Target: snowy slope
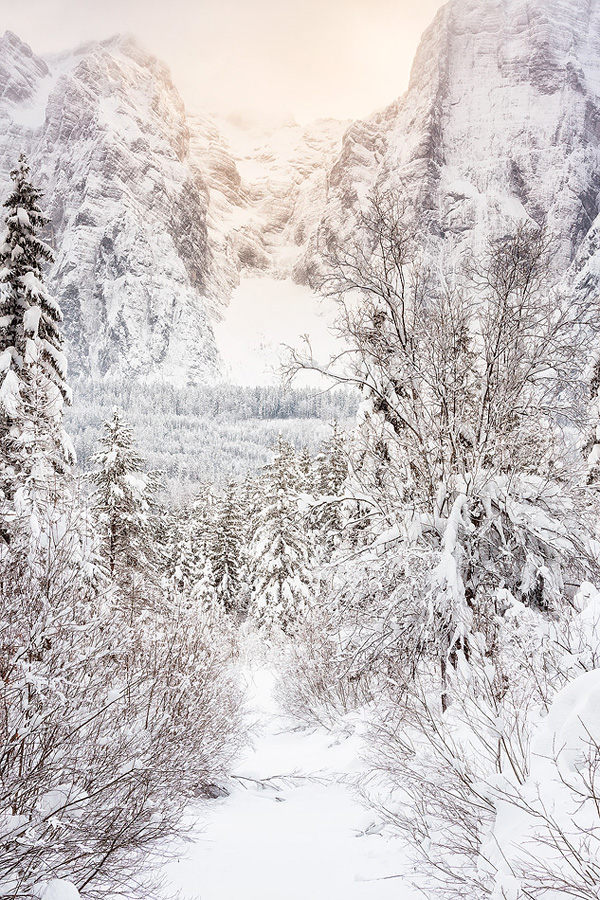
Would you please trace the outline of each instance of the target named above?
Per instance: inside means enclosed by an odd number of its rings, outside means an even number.
[[[435,246],[458,251],[467,245],[479,249],[488,234],[503,234],[514,220],[526,218],[547,226],[557,238],[556,271],[559,276],[576,257],[582,283],[590,272],[589,256],[597,252],[600,175],[600,7],[592,0],[450,0],[424,35],[413,66],[409,90],[399,101],[363,122],[356,122],[345,135],[343,150],[331,173],[327,208],[321,226],[321,237],[335,235],[342,240],[350,230],[371,189],[402,191],[414,216]],[[597,286],[597,263],[592,283]]]
[[[307,286],[267,276],[261,278],[243,276],[232,296],[231,303],[225,311],[223,320],[215,324],[214,330],[224,363],[226,378],[233,383],[249,386],[278,383],[288,355],[286,348],[300,346],[304,335],[308,337],[316,359],[324,363],[344,348],[334,330],[335,312],[333,303],[320,300]],[[322,387],[327,382],[315,373],[304,372],[294,378],[294,385]]]
[[[341,138],[347,124],[334,119],[323,119],[302,128],[291,119],[262,130],[255,126],[246,128],[221,119],[216,122],[210,116],[197,114],[189,117],[192,156],[208,175],[211,202],[209,216],[214,233],[221,236],[221,246],[226,255],[222,269],[233,264],[240,273],[252,271],[282,278],[292,275],[298,281],[304,281],[303,256],[309,239],[317,227],[327,196],[328,173],[341,149]]]

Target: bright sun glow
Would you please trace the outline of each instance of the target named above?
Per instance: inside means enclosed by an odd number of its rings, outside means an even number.
[[[365,116],[397,98],[405,90],[414,53],[421,34],[442,4],[442,0],[325,0],[171,0],[105,0],[100,4],[87,0],[31,0],[26,4],[15,4],[10,0],[0,0],[1,26],[14,32],[38,54],[69,49],[79,43],[123,32],[133,33],[147,48],[170,66],[177,87],[189,105],[206,107],[222,114],[251,116],[260,119],[291,114],[302,123],[321,117],[353,118]]]

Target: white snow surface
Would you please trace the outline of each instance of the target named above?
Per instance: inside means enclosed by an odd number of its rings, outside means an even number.
[[[39,894],[40,900],[79,900],[80,895],[77,889],[73,883],[64,879],[53,879],[43,885]]]
[[[199,810],[200,821],[191,844],[176,849],[176,858],[164,868],[166,895],[180,890],[182,900],[360,900],[415,900],[418,895],[410,885],[400,841],[374,833],[366,833],[373,818],[356,799],[354,786],[365,772],[360,756],[362,742],[357,729],[350,734],[296,728],[281,712],[272,696],[276,676],[268,667],[253,666],[246,675],[252,713],[256,722],[254,745],[234,773],[229,784],[230,795]]]

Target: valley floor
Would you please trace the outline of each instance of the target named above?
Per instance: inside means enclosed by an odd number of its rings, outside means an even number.
[[[416,900],[417,894],[402,875],[403,860],[398,841],[370,831],[375,817],[358,802],[353,785],[364,777],[364,765],[360,759],[361,738],[357,735],[333,735],[324,729],[296,728],[282,713],[272,695],[276,676],[268,666],[253,665],[246,673],[250,706],[255,720],[253,746],[230,778],[229,795],[203,808],[191,843],[179,849],[164,871],[166,895],[180,892],[183,900],[329,900]]]

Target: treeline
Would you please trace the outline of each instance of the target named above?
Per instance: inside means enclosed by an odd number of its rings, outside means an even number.
[[[356,392],[342,388],[326,391],[272,387],[242,388],[229,385],[174,387],[163,383],[148,385],[95,382],[80,377],[73,381],[73,406],[66,411],[65,423],[73,441],[80,471],[90,468],[103,420],[110,418],[113,407],[121,409],[133,429],[137,446],[151,468],[162,472],[165,489],[174,497],[190,495],[204,482],[222,483],[229,478],[243,478],[247,472],[257,470],[268,462],[270,450],[280,434],[299,450],[305,446],[313,455],[328,436],[331,422],[338,421],[343,428],[354,422],[358,401]]]
[[[350,389],[338,387],[327,389],[285,387],[281,385],[246,387],[228,384],[175,386],[165,382],[146,384],[113,379],[95,381],[80,377],[71,381],[75,407],[91,406],[97,409],[108,410],[115,406],[125,409],[136,409],[144,414],[155,413],[162,418],[172,416],[183,423],[188,416],[194,419],[217,419],[227,421],[243,421],[249,419],[275,420],[296,419],[346,420],[355,414],[359,395]]]

